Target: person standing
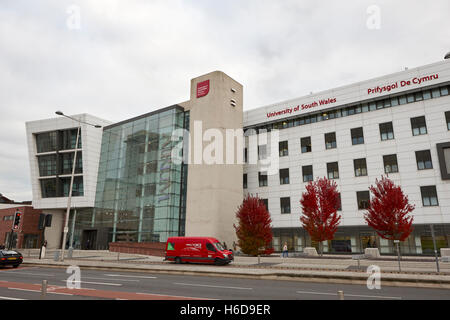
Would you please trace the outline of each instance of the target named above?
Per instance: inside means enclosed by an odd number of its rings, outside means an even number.
[[[45,257],[46,250],[47,244],[47,240],[45,240],[41,248],[39,259],[44,259]]]
[[[283,248],[282,253],[282,257],[284,258],[286,257],[287,259],[288,255],[288,249],[287,242],[285,242]]]

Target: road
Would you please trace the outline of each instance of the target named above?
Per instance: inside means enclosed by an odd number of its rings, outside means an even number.
[[[45,299],[52,300],[118,299],[129,300],[188,300],[192,299],[237,300],[338,300],[337,292],[342,289],[346,300],[450,300],[450,290],[445,289],[396,287],[383,286],[381,281],[381,290],[369,290],[366,286],[345,284],[319,283],[279,280],[264,280],[201,276],[159,274],[132,272],[123,272],[95,270],[81,270],[79,282],[69,282],[69,284],[79,284],[82,289],[70,289],[66,288],[67,280],[72,274],[67,273],[64,268],[28,267],[24,266],[14,269],[7,267],[0,270],[0,300],[34,300],[41,299],[41,288],[42,280],[47,280],[49,289]]]

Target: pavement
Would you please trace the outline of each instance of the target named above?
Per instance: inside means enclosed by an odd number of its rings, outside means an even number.
[[[367,268],[374,265],[380,268],[383,285],[396,286],[444,288],[450,289],[450,263],[439,261],[440,273],[437,273],[436,261],[431,257],[402,257],[401,266],[402,272],[399,272],[397,257],[391,256],[383,256],[379,259],[360,260],[359,263],[350,256],[325,255],[321,257],[298,257],[282,258],[276,255],[261,258],[244,256],[236,256],[234,262],[227,266],[185,264],[179,265],[164,261],[162,257],[117,253],[106,251],[90,251],[74,250],[70,260],[67,256],[63,262],[54,260],[54,253],[60,250],[47,250],[45,259],[39,259],[39,249],[23,249],[24,265],[32,266],[63,267],[74,265],[87,269],[122,270],[158,273],[200,275],[204,276],[239,277],[259,279],[271,279],[337,283],[366,284],[368,277],[372,274],[367,272]]]

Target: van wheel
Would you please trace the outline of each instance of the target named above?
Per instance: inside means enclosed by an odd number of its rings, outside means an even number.
[[[12,268],[18,268],[20,266],[17,264],[12,266],[14,267]]]
[[[214,264],[217,265],[221,265],[221,264],[220,260],[216,258],[214,261]]]
[[[182,262],[181,258],[180,257],[176,257],[175,259],[175,263],[177,264],[181,264]]]

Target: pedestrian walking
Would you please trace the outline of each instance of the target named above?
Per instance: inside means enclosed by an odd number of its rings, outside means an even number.
[[[228,250],[227,246],[225,241],[224,240],[223,245],[224,249],[227,250]]]
[[[288,249],[287,242],[285,242],[283,248],[282,253],[282,257],[284,258],[286,257],[287,259],[288,255]]]

